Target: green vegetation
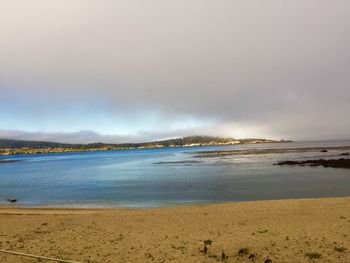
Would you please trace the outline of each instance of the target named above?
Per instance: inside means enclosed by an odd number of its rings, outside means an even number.
[[[0,139],[0,155],[32,154],[45,153],[70,152],[91,151],[104,151],[111,150],[134,149],[151,148],[174,147],[206,146],[213,145],[224,145],[248,143],[259,143],[278,142],[276,141],[261,139],[245,139],[239,140],[232,138],[226,138],[207,136],[190,136],[186,137],[157,141],[138,143],[107,144],[101,143],[79,144],[68,144],[52,142],[30,141]]]

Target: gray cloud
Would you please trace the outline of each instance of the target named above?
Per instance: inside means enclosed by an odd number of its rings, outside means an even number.
[[[140,138],[137,136],[129,136],[107,135],[102,135],[93,131],[84,131],[68,133],[56,132],[49,133],[35,132],[28,132],[17,130],[0,130],[0,138],[9,139],[25,140],[34,141],[46,141],[68,143],[93,143],[97,142],[116,143],[121,142],[119,143],[138,141]]]
[[[67,143],[94,143],[98,142],[111,143],[130,143],[150,141],[193,135],[227,136],[227,127],[224,125],[219,125],[219,127],[196,128],[179,130],[159,131],[141,131],[135,134],[123,135],[110,135],[97,133],[97,132],[88,130],[76,132],[30,132],[18,130],[10,130],[0,129],[0,138],[5,139],[25,140],[34,141],[45,141]]]
[[[188,116],[200,120],[210,119],[218,127],[188,128],[182,132],[175,129],[171,133],[202,132],[235,135],[235,130],[241,130],[242,137],[257,136],[299,139],[349,138],[350,123],[347,119],[350,95],[350,33],[350,2],[345,0],[328,1],[324,0],[266,1],[224,1],[203,0],[163,1],[159,0],[143,1],[128,0],[116,1],[54,1],[36,0],[30,1],[6,0],[0,2],[0,60],[7,63],[0,63],[0,90],[2,94],[24,94],[31,102],[30,110],[49,109],[41,113],[50,116],[50,108],[69,107],[68,101],[80,102],[94,98],[113,114],[145,114],[152,112],[162,116],[158,122],[171,121],[179,116]],[[147,139],[147,133],[166,136],[167,131],[143,131],[141,126],[137,136]],[[91,108],[98,106],[91,101]]]

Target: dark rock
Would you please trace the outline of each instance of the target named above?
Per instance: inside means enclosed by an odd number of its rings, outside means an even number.
[[[24,160],[16,159],[0,159],[0,164],[11,163],[20,162]]]
[[[324,149],[319,152],[325,152],[323,153],[327,152],[329,152],[325,149]]]
[[[8,198],[7,201],[11,203],[13,203],[17,202],[17,199],[13,198]]]
[[[349,156],[350,154],[348,153],[342,153],[338,156]]]
[[[275,165],[302,165],[302,162],[294,161],[283,161],[279,162],[274,164]]]
[[[311,160],[301,161],[284,161],[276,163],[275,165],[295,165],[306,166],[310,166],[314,167],[315,166],[319,166],[335,168],[345,168],[350,169],[350,159],[347,159],[342,158],[338,159],[328,159],[330,160],[320,159]]]

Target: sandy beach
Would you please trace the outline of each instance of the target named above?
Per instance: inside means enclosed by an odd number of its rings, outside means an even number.
[[[227,256],[226,262],[253,262],[248,258],[251,253],[256,255],[256,262],[263,262],[269,257],[274,262],[330,262],[345,263],[350,261],[350,198],[337,198],[270,201],[247,202],[148,209],[67,209],[45,208],[22,208],[4,207],[0,208],[0,249],[81,262],[214,262],[221,261],[222,248]],[[0,253],[0,262],[45,262],[20,256]],[[207,253],[203,254],[203,240],[212,240]],[[239,249],[244,249],[244,253],[238,254]]]

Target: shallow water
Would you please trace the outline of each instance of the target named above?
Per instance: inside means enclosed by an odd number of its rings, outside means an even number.
[[[196,203],[210,203],[232,201],[295,198],[350,196],[350,170],[318,167],[302,167],[274,166],[273,163],[283,160],[310,159],[315,158],[337,158],[340,152],[332,151],[325,153],[317,152],[230,156],[223,158],[194,158],[191,151],[202,150],[287,147],[330,146],[350,145],[350,141],[336,142],[313,142],[206,147],[151,149],[77,153],[43,154],[6,157],[12,159],[23,159],[23,162],[5,163],[0,164],[0,203],[6,203],[6,198],[18,198],[18,205],[41,206],[110,207],[154,207]]]

